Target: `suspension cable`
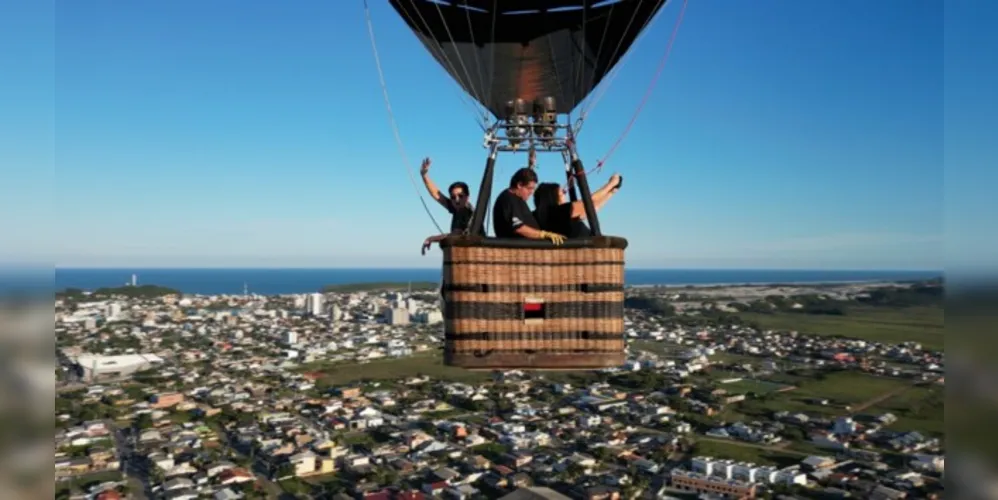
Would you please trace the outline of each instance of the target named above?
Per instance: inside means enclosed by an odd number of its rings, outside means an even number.
[[[627,50],[621,54],[615,65],[605,77],[582,102],[579,120],[574,132],[576,136],[580,134],[586,118],[595,108],[612,85],[627,61],[633,50]],[[636,47],[638,43],[647,33],[647,28],[658,14],[647,19],[640,27],[637,35],[630,46]],[[614,60],[622,47],[623,37],[618,43],[610,57],[610,61]],[[634,11],[625,29],[625,36],[635,19],[638,11]],[[656,11],[668,0],[657,0]],[[594,65],[594,77],[596,68]]]
[[[427,47],[437,60],[451,76],[457,75],[457,69],[440,41],[430,34],[432,30],[429,23],[422,14],[414,0],[409,0],[409,4],[422,23],[420,28],[426,30],[426,36],[433,43],[427,43]],[[458,87],[460,96],[465,105],[471,108],[476,122],[484,133],[487,129],[487,121],[488,111],[484,112],[473,91],[474,87],[469,77],[468,86],[470,90],[463,85],[461,77],[451,78]],[[402,12],[413,26],[418,26],[414,17],[408,13],[408,9],[403,7]]]
[[[631,27],[639,11],[636,7],[624,29],[623,33],[614,50],[607,61],[612,61],[616,58]],[[605,36],[608,31],[610,26],[609,22],[613,12],[613,6],[611,6],[601,40],[596,59],[594,62],[591,81],[595,80],[596,72],[599,67],[599,61]],[[587,109],[594,96],[592,91],[597,90],[593,87],[580,103],[579,129],[587,114]],[[609,77],[614,70],[620,67],[619,62],[609,73],[602,76]],[[638,31],[638,36],[643,33],[643,28]],[[637,35],[631,44],[637,41]],[[574,132],[577,135],[579,131],[578,129]],[[628,52],[625,52],[621,57],[625,56]],[[664,0],[657,0],[660,2]]]
[[[439,233],[444,233],[432,214],[425,201],[413,174],[413,170],[406,153],[391,106],[388,91],[380,61],[369,6],[367,0],[363,0],[367,25],[372,48],[390,124],[392,128],[397,145],[407,171],[409,178],[424,209]]]
[[[646,90],[642,99],[623,132],[609,150],[597,164],[589,173],[601,170],[604,164],[626,137],[646,104],[657,82],[663,71],[672,49],[675,40],[684,17],[688,4],[688,0],[684,0],[679,14],[670,37],[664,53],[660,60],[654,76]]]
[[[482,69],[481,58],[478,53],[478,45],[475,40],[474,33],[474,28],[471,21],[471,9],[468,3],[468,0],[464,0],[465,12],[470,36],[473,48],[472,51],[474,58],[476,71],[481,89],[482,95],[481,97],[485,97],[486,89],[486,84],[482,74]],[[438,13],[439,11],[439,4],[438,6]]]
[[[459,63],[467,79],[467,85],[473,98],[480,104],[481,98],[479,95],[479,90],[475,84],[473,78],[468,70],[461,54],[460,49],[457,45],[447,22],[443,15],[443,12],[439,3],[435,3],[438,14],[440,17],[441,22],[450,41],[454,46],[454,52]],[[473,32],[470,21],[470,10],[464,9],[469,23],[469,32],[473,39]],[[477,48],[471,51],[477,56]],[[474,40],[472,40],[472,46],[474,47]]]
[[[616,4],[611,4],[606,18],[604,22],[604,27],[597,50],[595,59],[593,59],[593,68],[588,81],[583,80],[583,85],[591,85],[595,79],[596,73],[599,67],[604,44],[608,33],[614,10],[614,8],[618,5]],[[591,97],[591,91],[581,100],[580,105],[583,111],[585,108],[585,102]],[[571,115],[569,118],[569,125],[572,126]]]

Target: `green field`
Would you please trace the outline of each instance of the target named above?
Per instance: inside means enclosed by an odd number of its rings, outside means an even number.
[[[817,398],[827,398],[835,402],[847,405],[853,405],[860,404],[896,389],[910,386],[912,382],[902,379],[876,376],[852,371],[827,373],[823,379],[813,379],[802,382],[795,391],[791,391],[795,397],[802,398],[810,397]]]
[[[754,463],[760,465],[772,465],[782,467],[797,464],[806,456],[800,452],[790,451],[785,452],[742,443],[735,441],[727,442],[723,440],[709,440],[701,438],[697,440],[694,449],[694,456],[708,456],[716,458],[733,460]]]
[[[656,354],[667,357],[673,357],[677,356],[682,352],[689,349],[684,347],[667,342],[663,342],[651,340],[631,340],[629,344],[632,350],[638,350]]]
[[[758,398],[751,398],[735,405],[725,412],[725,418],[737,418],[743,416],[750,418],[766,417],[777,411],[803,412],[812,415],[822,415],[827,417],[852,415],[856,407],[882,396],[896,393],[890,397],[858,412],[863,414],[878,415],[889,412],[900,419],[889,427],[894,430],[917,431],[936,436],[943,435],[944,415],[943,386],[915,386],[908,380],[875,376],[857,372],[838,372],[826,374],[823,378],[800,379],[797,389],[785,392],[771,392]],[[829,399],[829,405],[813,404],[814,399]],[[723,389],[735,384],[723,384]],[[846,410],[848,405],[854,410]]]
[[[889,412],[898,417],[898,421],[890,425],[890,429],[904,431],[916,431],[929,435],[940,437],[945,434],[945,391],[943,386],[926,386],[913,387],[898,395],[872,406],[863,412],[870,414],[879,414]]]
[[[806,333],[821,335],[835,335],[888,343],[898,343],[906,341],[920,342],[924,348],[939,350],[943,349],[944,311],[942,307],[912,307],[906,308],[866,307],[849,307],[844,316],[788,313],[765,314],[753,313],[742,313],[738,315],[744,319],[755,322],[764,328],[778,330],[794,330]]]
[[[318,383],[328,386],[341,385],[364,381],[394,381],[419,374],[425,375],[434,379],[464,382],[481,382],[491,378],[491,372],[471,371],[444,365],[442,356],[438,351],[420,353],[410,357],[377,360],[366,363],[312,363],[301,367],[301,371],[317,371],[324,374]]]
[[[904,380],[873,376],[857,372],[838,372],[824,375],[824,378],[805,378],[798,381],[797,389],[785,392],[771,392],[760,398],[747,400],[738,405],[738,411],[751,415],[765,415],[771,412],[780,411],[802,412],[832,416],[847,414],[846,405],[858,405],[894,390],[911,386],[909,382]],[[812,399],[829,399],[830,405],[811,404]]]
[[[754,379],[744,378],[736,382],[718,384],[718,387],[727,391],[731,394],[744,394],[749,393],[764,394],[776,391],[784,387],[784,385]]]
[[[318,382],[319,387],[326,387],[349,384],[366,381],[376,381],[392,383],[411,376],[425,375],[437,380],[471,383],[485,382],[492,379],[492,371],[475,371],[444,365],[440,351],[417,353],[410,357],[375,360],[367,363],[344,363],[314,362],[301,365],[295,370],[301,372],[320,372],[324,375]],[[534,372],[550,382],[564,382],[576,384],[584,384],[592,382],[596,377],[596,371],[581,371],[559,370]]]

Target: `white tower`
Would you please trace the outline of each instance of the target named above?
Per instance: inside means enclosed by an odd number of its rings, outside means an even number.
[[[323,315],[323,295],[319,293],[312,293],[306,299],[306,312],[313,316],[319,316]]]

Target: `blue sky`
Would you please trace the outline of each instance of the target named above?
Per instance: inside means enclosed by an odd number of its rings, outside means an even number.
[[[19,50],[2,56],[2,63],[21,70],[0,80],[0,94],[12,96],[4,113],[17,118],[0,125],[1,164],[17,182],[0,184],[0,195],[17,215],[0,224],[16,236],[0,260],[51,259],[61,266],[437,266],[440,253],[419,257],[419,241],[435,231],[416,198],[387,121],[360,1],[292,1],[57,2],[57,6],[18,0],[0,27],[0,41]],[[604,209],[603,231],[631,240],[629,263],[636,267],[833,268],[940,268],[943,256],[944,58],[942,6],[934,0],[853,0],[837,2],[692,0],[663,76],[642,115],[597,182],[616,170],[629,179],[624,191]],[[434,157],[434,178],[442,184],[459,178],[477,186],[484,158],[480,132],[449,79],[385,2],[372,0],[372,15],[392,102],[412,168],[422,155]],[[682,3],[673,0],[629,55],[622,72],[588,120],[579,144],[583,159],[592,166],[624,128],[654,72]],[[499,175],[507,178],[523,158],[500,159]],[[542,159],[541,174],[560,179],[561,165]],[[969,129],[993,114],[979,113],[960,122]],[[445,211],[430,206],[441,225],[448,223]],[[983,139],[962,144],[983,154]],[[969,150],[968,166],[981,158]]]

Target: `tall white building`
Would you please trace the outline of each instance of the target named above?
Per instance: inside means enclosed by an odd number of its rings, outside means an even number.
[[[439,323],[443,321],[443,317],[441,312],[437,310],[426,310],[414,314],[413,317],[414,320],[419,323],[430,324],[435,324]]]
[[[306,313],[313,316],[319,316],[324,314],[323,306],[324,298],[322,294],[318,293],[314,293],[307,296],[306,301]]]
[[[333,303],[329,309],[330,318],[334,321],[340,321],[343,317],[343,313],[338,304]]]
[[[387,324],[394,325],[405,325],[409,324],[410,317],[409,313],[406,309],[398,308],[386,308],[384,311],[384,319]]]
[[[121,309],[121,304],[117,303],[112,303],[107,306],[106,311],[106,317],[109,319],[113,319],[118,317],[121,313],[122,307]]]
[[[289,345],[293,345],[297,344],[298,340],[298,336],[297,332],[293,331],[287,331],[284,335],[284,342]]]

